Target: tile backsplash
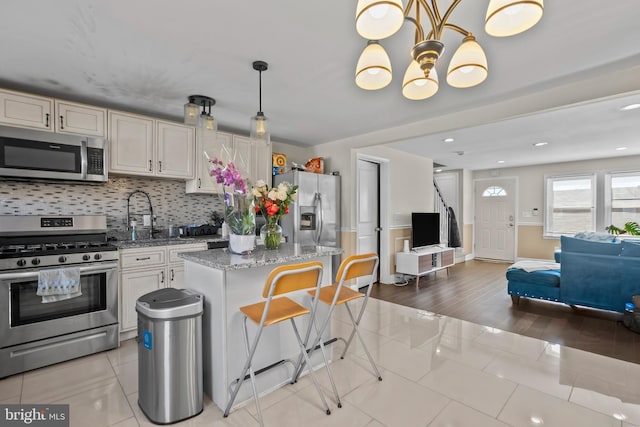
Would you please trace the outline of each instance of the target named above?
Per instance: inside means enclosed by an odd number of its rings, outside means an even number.
[[[0,215],[60,215],[83,214],[105,214],[107,218],[107,225],[110,231],[115,233],[126,230],[127,199],[133,190],[141,190],[149,194],[157,227],[166,230],[170,219],[177,225],[210,223],[210,216],[213,210],[223,214],[223,196],[213,195],[197,195],[185,193],[185,183],[182,181],[136,177],[113,176],[104,184],[76,184],[53,182],[10,181],[0,180]],[[130,199],[130,208],[131,216],[136,216],[142,225],[142,215],[149,213],[148,201],[142,193],[135,193]]]

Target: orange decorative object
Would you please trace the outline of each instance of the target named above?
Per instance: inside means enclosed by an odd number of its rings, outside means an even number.
[[[322,174],[324,173],[324,159],[320,157],[316,158],[313,158],[307,161],[305,165],[306,171],[309,172],[317,173]]]

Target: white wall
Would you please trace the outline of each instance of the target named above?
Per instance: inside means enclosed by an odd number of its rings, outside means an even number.
[[[309,159],[313,157],[312,150],[308,147],[302,147],[289,144],[272,141],[272,152],[277,153],[286,154],[287,158],[287,166],[291,167],[293,161],[297,164],[304,165]]]
[[[557,163],[525,167],[476,171],[472,174],[474,179],[504,176],[518,177],[519,186],[518,191],[519,197],[518,220],[521,225],[542,225],[544,214],[544,175],[568,174],[572,173],[597,172],[600,178],[606,173],[611,171],[640,170],[640,156],[629,156],[586,161]],[[537,217],[525,216],[525,212],[531,212],[534,207],[540,211]],[[604,224],[598,224],[598,230],[603,230]]]

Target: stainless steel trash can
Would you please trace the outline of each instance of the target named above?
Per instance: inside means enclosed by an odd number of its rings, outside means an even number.
[[[202,336],[203,296],[191,290],[168,288],[163,288],[144,295],[135,302],[138,315],[138,379],[139,389],[138,404],[148,419],[157,424],[168,424],[198,415],[203,409]]]

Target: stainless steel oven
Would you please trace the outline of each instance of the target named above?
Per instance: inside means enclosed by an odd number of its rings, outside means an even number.
[[[94,228],[96,219],[101,227],[104,218],[71,216],[63,217],[4,217],[0,226],[0,314],[0,374],[0,378],[16,373],[116,347],[118,343],[118,257],[116,249],[107,242],[104,230]],[[44,303],[42,297],[37,295],[38,281],[41,271],[61,268],[78,268],[82,296]],[[35,224],[40,224],[39,230],[27,232]]]

